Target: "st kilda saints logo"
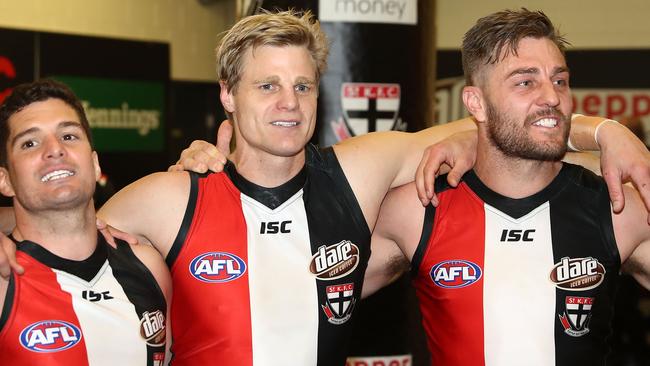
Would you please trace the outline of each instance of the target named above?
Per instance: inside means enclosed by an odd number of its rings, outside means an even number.
[[[312,258],[309,268],[310,272],[315,275],[318,279],[325,280],[334,280],[345,276],[354,271],[359,262],[359,250],[357,246],[348,240],[343,240],[341,242],[327,246],[323,245],[319,247],[316,254]]]
[[[347,283],[347,284],[327,286],[326,289],[326,295],[327,297],[326,304],[321,306],[330,323],[337,325],[347,322],[351,317],[355,304],[356,300],[353,295],[354,293],[354,283]]]
[[[565,333],[573,337],[579,337],[587,334],[590,330],[588,327],[592,316],[591,311],[594,302],[594,298],[590,297],[566,296],[565,301],[565,310],[563,314],[558,316]]]
[[[401,94],[400,84],[366,83],[343,83],[341,89],[341,103],[347,127],[353,137],[375,131],[400,130],[406,130],[406,123],[402,122],[398,117]],[[340,131],[342,126],[338,126],[333,122],[332,128],[339,139],[345,134]]]
[[[606,271],[603,265],[596,259],[591,257],[581,258],[574,258],[564,257],[552,269],[550,275],[550,279],[558,288],[571,291],[586,291],[598,287],[604,280]]]

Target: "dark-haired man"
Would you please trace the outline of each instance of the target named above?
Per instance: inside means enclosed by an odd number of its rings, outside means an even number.
[[[103,236],[98,234],[92,197],[100,171],[96,152],[92,150],[89,125],[80,102],[66,86],[53,81],[45,80],[17,86],[0,107],[0,193],[13,199],[16,221],[12,236],[17,245],[17,262],[27,270],[23,276],[14,274],[8,279],[0,278],[0,353],[4,362],[13,365],[162,365],[165,358],[166,336],[166,297],[171,292],[169,275],[159,254],[147,246],[131,246],[119,240],[116,249],[108,245]]]

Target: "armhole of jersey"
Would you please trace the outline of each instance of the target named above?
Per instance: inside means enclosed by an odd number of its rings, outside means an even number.
[[[163,300],[167,301],[165,295],[152,272],[149,269],[135,254],[129,244],[118,239],[117,242],[118,250],[122,250],[126,252],[132,259],[132,263],[142,272],[146,279],[148,281],[153,284],[157,292]]]
[[[15,280],[14,276],[17,275],[13,274],[9,277],[7,290],[3,306],[2,312],[0,315],[0,333],[1,333],[10,316],[14,302],[15,294]]]
[[[421,237],[415,252],[411,261],[411,274],[412,278],[416,278],[426,250],[429,241],[433,230],[433,226],[436,209],[433,205],[429,204],[425,209],[425,213]]]
[[[179,254],[190,228],[196,207],[198,194],[198,174],[190,172],[190,177],[191,181],[190,192],[186,209],[181,226],[169,252],[165,259],[167,266],[171,269],[175,261]]]
[[[603,231],[602,236],[603,234],[605,249],[611,253],[612,258],[617,265],[619,270],[621,265],[621,259],[620,254],[614,233],[613,221],[611,212],[612,212],[611,204],[607,189],[603,187],[603,193],[604,197],[600,201],[602,202],[600,210],[603,210],[600,212],[610,212],[610,215],[601,215],[601,223]],[[605,184],[603,181],[603,185]]]
[[[338,186],[342,188],[344,194],[347,202],[351,203],[354,214],[353,217],[358,227],[364,227],[364,235],[370,236],[371,232],[359,203],[347,179],[335,153],[334,149],[331,146],[321,150],[326,166],[332,168],[332,173],[331,177],[334,179]]]

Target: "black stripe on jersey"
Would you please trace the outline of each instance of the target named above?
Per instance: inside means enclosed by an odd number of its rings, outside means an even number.
[[[198,194],[198,180],[201,175],[193,172],[189,172],[190,178],[190,191],[188,199],[188,203],[185,212],[179,231],[165,259],[167,266],[171,269],[180,252],[181,249],[190,228],[196,207],[196,205]]]
[[[410,274],[412,278],[417,277],[419,269],[425,253],[432,231],[433,233],[434,220],[436,209],[433,205],[429,204],[426,208],[420,240],[411,260],[411,267]],[[434,185],[434,190],[438,195],[448,189],[454,189],[449,184],[447,180],[447,173],[436,178]]]
[[[316,253],[319,246],[335,244],[347,239],[359,248],[359,263],[355,270],[344,277],[333,280],[322,280],[315,278],[319,305],[317,310],[319,314],[317,366],[344,365],[349,350],[353,324],[355,319],[357,310],[353,308],[350,318],[340,324],[331,323],[322,307],[327,305],[326,287],[330,286],[354,283],[353,295],[355,308],[359,305],[365,272],[370,254],[370,232],[358,202],[343,172],[332,147],[320,150],[310,144],[306,146],[307,179],[303,193],[303,198],[307,219],[312,253]]]
[[[7,289],[5,296],[5,301],[4,301],[2,313],[0,315],[0,333],[8,320],[11,313],[14,302],[15,290],[15,280],[14,276],[18,276],[13,272],[9,277]]]
[[[565,164],[567,174],[564,175],[562,192],[550,202],[550,217],[553,251],[553,264],[549,264],[549,274],[554,265],[559,263],[566,257],[573,259],[593,257],[605,267],[605,279],[597,288],[586,290],[569,290],[556,287],[556,306],[554,315],[556,362],[556,366],[575,365],[605,365],[606,356],[610,348],[608,339],[611,334],[611,324],[615,294],[617,289],[620,265],[620,258],[614,237],[609,198],[605,183],[602,179],[581,167]],[[590,311],[583,306],[572,306],[571,312],[583,320],[589,315],[588,332],[583,334],[584,327],[576,331],[571,327],[566,332],[560,318],[568,314],[566,301],[568,297],[594,298]]]
[[[151,314],[159,310],[166,319],[167,315],[167,308],[165,299],[162,291],[153,275],[149,270],[138,258],[133,252],[129,244],[120,240],[116,240],[117,244],[117,249],[108,246],[108,261],[113,273],[113,275],[122,288],[126,296],[135,308],[136,314],[141,321],[141,325],[140,334],[143,334],[144,313],[147,312]],[[160,353],[164,358],[165,348],[165,343],[159,346],[152,346],[147,343],[147,366],[154,366],[154,360],[153,353]],[[166,329],[166,336],[170,336],[169,329]]]
[[[92,254],[86,259],[79,261],[72,260],[60,257],[49,251],[37,243],[27,240],[17,243],[17,250],[23,251],[31,256],[35,259],[47,266],[56,269],[69,273],[88,282],[93,280],[105,263],[107,256],[106,245],[103,237],[98,231],[97,236],[98,244]]]
[[[411,260],[411,265],[410,274],[412,278],[416,278],[420,267],[430,238],[433,231],[433,223],[435,215],[436,209],[433,205],[430,204],[426,206],[425,212],[423,226],[420,240]]]
[[[257,185],[247,180],[238,173],[235,166],[232,162],[228,161],[225,165],[224,170],[239,191],[273,210],[281,205],[303,188],[307,174],[305,166],[300,170],[297,175],[281,185],[276,187],[268,188]]]
[[[468,172],[464,175],[463,179],[468,185],[484,202],[497,209],[516,219],[521,218],[542,204],[548,201],[562,190],[562,187],[566,182],[568,172],[566,163],[563,165],[560,171],[550,184],[540,191],[530,196],[520,199],[516,199],[504,196],[490,189],[481,181],[473,170]]]

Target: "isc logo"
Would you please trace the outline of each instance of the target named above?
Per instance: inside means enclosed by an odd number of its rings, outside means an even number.
[[[242,276],[246,270],[246,263],[240,258],[233,254],[222,252],[211,252],[202,254],[194,258],[190,264],[189,271],[195,278],[204,282],[213,283],[220,283],[232,281]]]
[[[512,230],[504,229],[502,232],[500,240],[502,242],[517,242],[522,241],[527,242],[531,242],[534,240],[531,234],[535,233],[535,229],[523,230],[515,230],[517,229]]]
[[[460,288],[468,286],[478,281],[482,274],[481,268],[477,265],[469,261],[463,260],[449,260],[437,264],[433,266],[430,272],[430,277],[437,286],[444,288]]]
[[[290,233],[289,224],[293,221],[289,220],[290,221],[285,221],[277,222],[279,221],[269,222],[261,222],[260,234],[269,234],[286,233]]]
[[[34,352],[45,353],[59,352],[70,348],[78,344],[82,337],[80,329],[68,322],[56,320],[50,320],[46,321],[41,321],[30,325],[23,330],[20,335],[20,343],[27,349]]]

